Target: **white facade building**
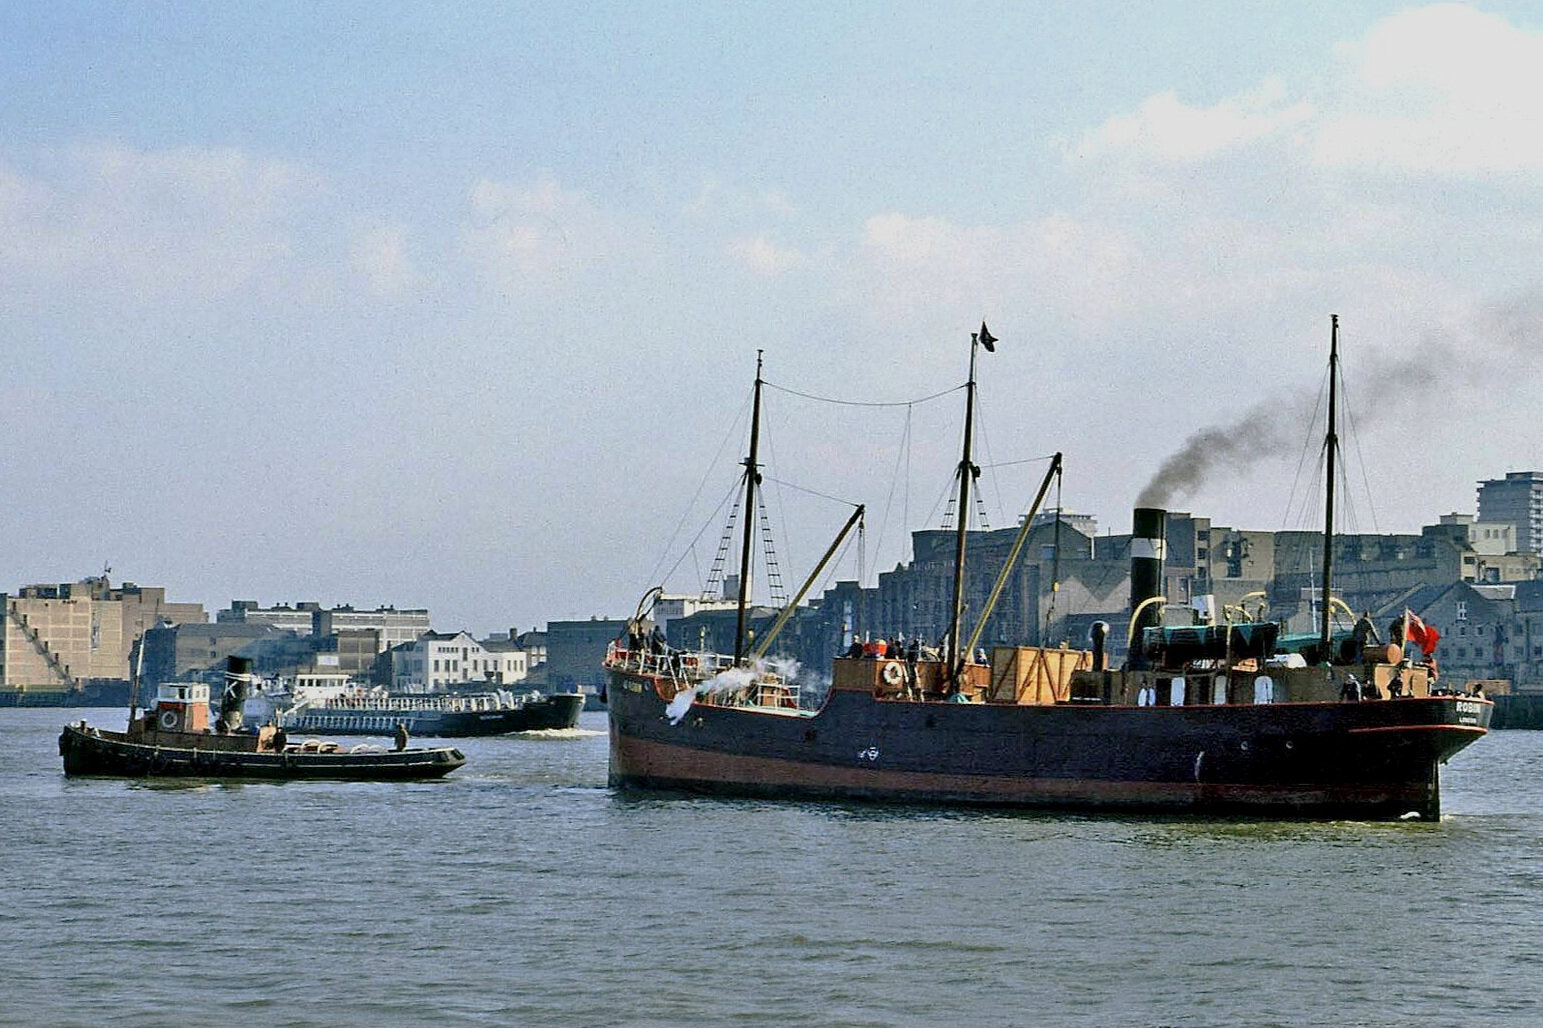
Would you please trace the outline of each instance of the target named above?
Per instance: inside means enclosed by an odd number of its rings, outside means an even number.
[[[404,692],[439,692],[470,686],[489,687],[506,687],[523,680],[528,672],[528,656],[523,650],[484,646],[465,631],[452,634],[428,632],[409,645],[405,644],[392,651],[392,690]]]

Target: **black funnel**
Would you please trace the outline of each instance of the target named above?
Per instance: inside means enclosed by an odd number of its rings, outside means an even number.
[[[251,659],[231,655],[227,660],[227,666],[221,703],[220,716],[229,731],[237,731],[243,726],[243,709],[251,676]]]

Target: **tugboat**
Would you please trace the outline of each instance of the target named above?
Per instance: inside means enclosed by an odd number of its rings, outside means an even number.
[[[1095,634],[1092,650],[998,646],[987,663],[976,658],[976,642],[996,596],[982,610],[974,636],[964,636],[962,588],[977,345],[992,341],[984,326],[972,338],[951,624],[942,652],[898,659],[856,653],[834,659],[831,686],[819,710],[798,707],[775,664],[763,660],[776,632],[803,592],[750,654],[744,649],[744,593],[734,654],[680,654],[614,643],[609,650],[609,781],[612,787],[776,797],[1291,818],[1440,818],[1439,765],[1486,733],[1494,704],[1480,696],[1441,693],[1426,667],[1403,660],[1401,649],[1361,647],[1329,632],[1330,570],[1325,560],[1323,633],[1307,653],[1285,654],[1277,625],[1257,620],[1173,629],[1160,627],[1165,513],[1151,508],[1136,509],[1132,545],[1130,655],[1125,669],[1106,669],[1102,635]],[[758,360],[749,458],[744,462],[747,498],[759,478],[755,440],[762,382]],[[1338,344],[1336,317],[1331,348],[1329,452],[1337,446],[1333,423]],[[1026,518],[1020,545],[1061,462],[1057,455]],[[644,634],[642,604],[628,635]],[[1334,519],[1329,491],[1325,553]]]
[[[116,732],[90,727],[84,720],[64,727],[58,743],[66,776],[181,777],[282,780],[305,779],[362,780],[405,780],[443,777],[466,763],[466,758],[456,747],[407,748],[405,731],[398,734],[396,750],[361,745],[346,750],[334,742],[311,740],[291,742],[282,728],[266,724],[254,732],[243,730],[242,709],[250,662],[232,656],[228,665],[219,719],[211,729],[208,685],[200,683],[173,683],[160,686],[154,706],[136,717],[137,687],[133,690],[126,732]]]

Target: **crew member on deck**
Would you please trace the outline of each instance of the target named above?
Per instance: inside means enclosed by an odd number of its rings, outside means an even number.
[[[1357,656],[1368,646],[1381,646],[1381,640],[1369,611],[1363,610],[1362,614],[1353,627],[1352,634],[1355,644]]]
[[[409,736],[408,731],[404,722],[398,722],[395,731],[395,749],[402,752],[407,746]]]

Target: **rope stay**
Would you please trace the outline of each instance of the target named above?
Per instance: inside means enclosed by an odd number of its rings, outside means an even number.
[[[892,401],[859,401],[841,400],[808,393],[777,385],[770,382],[763,382],[764,387],[804,399],[838,406],[883,408],[890,407],[908,407],[933,401],[949,395],[967,387],[962,384],[914,400]]]

